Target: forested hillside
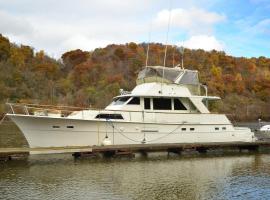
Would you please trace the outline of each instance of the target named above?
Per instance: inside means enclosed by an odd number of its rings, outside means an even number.
[[[140,44],[130,43],[123,45],[110,45],[105,48],[100,48],[90,52],[86,52],[78,49],[67,52],[62,55],[61,59],[57,60],[51,58],[43,51],[35,52],[32,47],[10,43],[8,39],[0,34],[0,113],[5,111],[4,102],[16,102],[84,106],[89,106],[101,108],[110,102],[112,97],[118,94],[121,87],[126,90],[130,90],[134,87],[138,71],[145,65],[145,61],[147,44]],[[185,49],[184,64],[186,68],[199,70],[201,82],[208,85],[209,93],[215,95],[220,96],[224,99],[219,103],[211,106],[214,111],[222,112],[228,114],[232,114],[231,117],[237,120],[254,120],[260,117],[265,120],[270,118],[270,59],[263,57],[249,59],[244,57],[238,58],[227,55],[223,52]],[[150,44],[149,65],[162,65],[164,54],[164,46],[161,44]],[[167,67],[180,62],[181,56],[171,45],[168,49]]]

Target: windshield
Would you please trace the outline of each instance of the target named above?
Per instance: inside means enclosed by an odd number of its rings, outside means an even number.
[[[115,99],[114,99],[112,103],[110,104],[113,105],[122,105],[126,102],[127,102],[130,97],[120,97]]]

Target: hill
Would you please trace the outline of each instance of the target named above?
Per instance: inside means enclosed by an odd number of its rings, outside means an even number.
[[[109,45],[104,48],[99,48],[89,52],[83,51],[79,49],[70,51],[63,54],[58,61],[46,55],[44,51],[34,52],[33,47],[10,43],[9,39],[0,34],[0,112],[4,113],[5,109],[4,103],[7,101],[12,102],[16,102],[84,106],[89,106],[100,108],[104,107],[110,102],[112,97],[118,95],[120,87],[126,90],[131,90],[135,85],[137,74],[143,67],[145,63],[147,44],[145,43],[140,44],[130,43],[123,45]],[[184,64],[186,68],[200,70],[200,81],[208,85],[209,93],[214,95],[221,96],[223,100],[219,103],[212,104],[210,108],[214,111],[230,114],[231,119],[239,120],[254,120],[261,118],[265,120],[270,119],[270,59],[265,57],[254,58],[234,57],[227,55],[223,52],[185,49]],[[163,65],[164,47],[162,44],[153,43],[150,45],[149,60],[148,65]],[[169,45],[167,55],[167,66],[171,66],[180,62],[181,56],[174,47]]]

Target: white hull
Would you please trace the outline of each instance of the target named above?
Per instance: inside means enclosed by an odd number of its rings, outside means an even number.
[[[109,122],[105,120],[91,120],[50,117],[25,115],[9,114],[8,116],[13,120],[23,133],[28,142],[30,147],[54,147],[77,146],[86,146],[101,145],[107,133],[107,135],[112,144],[140,144],[145,139],[146,144],[149,143],[188,143],[211,142],[234,142],[238,141],[245,142],[249,142],[254,141],[254,134],[247,128],[236,128],[229,124],[213,124],[179,123],[170,124],[166,123],[160,123],[154,122],[148,123],[125,121],[119,121]],[[220,130],[215,130],[215,127],[220,127]],[[226,130],[222,130],[222,127],[226,127]],[[183,127],[187,130],[182,130]]]

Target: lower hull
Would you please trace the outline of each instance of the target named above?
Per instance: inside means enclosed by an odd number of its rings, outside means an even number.
[[[244,142],[250,142],[254,141],[254,135],[249,129],[243,128],[236,129],[228,127],[226,131],[219,129],[219,131],[215,131],[216,125],[186,124],[162,124],[152,123],[118,122],[97,121],[91,120],[81,120],[62,118],[54,118],[18,115],[8,115],[17,125],[23,133],[28,142],[30,147],[54,147],[77,146],[87,146],[102,145],[106,137],[109,142],[116,145],[123,144],[158,143],[186,143],[209,142],[235,142],[239,141]]]

